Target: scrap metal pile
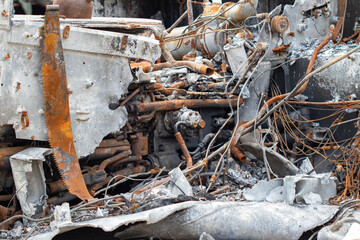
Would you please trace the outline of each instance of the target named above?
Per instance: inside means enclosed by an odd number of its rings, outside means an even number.
[[[280,5],[268,12],[259,12],[265,1],[245,0],[223,3],[204,1],[202,14],[194,19],[192,0],[187,1],[187,9],[171,27],[165,30],[160,20],[104,18],[77,19],[56,5],[47,5],[45,16],[13,15],[13,0],[0,0],[0,158],[0,214],[1,238],[50,239],[65,232],[64,238],[82,229],[99,228],[108,233],[97,233],[121,239],[326,239],[358,238],[360,215],[356,209],[359,205],[360,157],[358,81],[360,70],[359,22],[355,21],[353,36],[343,36],[348,0],[296,0],[291,4]],[[189,24],[178,27],[185,18]]]

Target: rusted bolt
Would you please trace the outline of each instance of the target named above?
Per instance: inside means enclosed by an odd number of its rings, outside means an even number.
[[[285,32],[289,27],[289,20],[284,16],[276,16],[272,19],[271,24],[272,30],[277,33],[281,34]]]
[[[63,33],[63,37],[64,39],[68,39],[70,34],[70,26],[66,26],[64,29]]]
[[[32,59],[32,54],[33,53],[29,52],[27,54],[29,60]]]
[[[5,56],[5,60],[7,60],[11,58],[10,54],[8,52]]]

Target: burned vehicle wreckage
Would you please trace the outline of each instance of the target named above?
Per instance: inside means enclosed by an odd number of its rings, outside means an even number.
[[[249,0],[231,1],[65,1],[24,1],[0,0],[0,239],[62,239],[76,237],[118,239],[360,239],[360,135],[359,101],[360,51],[360,8],[357,0],[297,0],[281,1]],[[19,7],[29,5],[43,8],[43,15],[17,15]],[[156,5],[162,6],[153,13],[142,14]]]

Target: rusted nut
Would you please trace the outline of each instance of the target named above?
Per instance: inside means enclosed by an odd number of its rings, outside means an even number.
[[[5,56],[5,60],[7,60],[11,58],[10,54],[8,52]]]
[[[33,53],[29,52],[27,54],[29,60],[32,59],[32,54]]]
[[[288,19],[284,16],[276,16],[272,19],[271,24],[272,30],[277,33],[281,34],[283,33],[289,28],[290,24]]]
[[[63,37],[64,39],[68,39],[70,34],[70,26],[66,26],[64,29],[63,33]]]

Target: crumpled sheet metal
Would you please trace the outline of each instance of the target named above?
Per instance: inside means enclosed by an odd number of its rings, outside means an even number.
[[[10,162],[11,166],[14,180],[16,188],[16,194],[21,206],[23,213],[28,216],[39,216],[43,211],[46,206],[46,201],[48,197],[46,193],[45,176],[43,168],[43,163],[45,160],[45,155],[51,154],[52,150],[47,148],[28,148],[10,157]]]
[[[288,204],[294,204],[294,203],[311,205],[312,204],[318,205],[325,202],[328,203],[330,198],[334,197],[336,194],[336,185],[335,178],[331,177],[329,172],[328,174],[308,175],[303,175],[287,176],[282,179],[274,179],[270,181],[261,181],[256,184],[250,189],[246,189],[243,194],[246,200],[253,201],[266,201],[275,203],[276,202],[285,202]]]
[[[334,222],[334,223],[321,229],[318,234],[317,239],[320,240],[326,240],[330,239],[335,240],[352,240],[360,238],[360,210],[352,210],[347,213],[345,217],[339,220]],[[356,219],[358,222],[352,220]]]
[[[270,148],[264,147],[266,153],[266,157],[272,170],[281,177],[284,177],[288,175],[295,175],[299,170],[294,164],[280,154]],[[262,159],[260,160],[264,161],[264,157],[261,146],[258,144],[254,142],[247,142],[249,143],[244,143],[240,145],[242,149],[249,152],[254,155],[257,159]]]
[[[203,232],[209,234],[216,239],[265,239],[269,240],[274,239],[279,240],[284,239],[288,240],[297,239],[306,231],[325,223],[337,212],[338,207],[334,206],[318,206],[314,207],[308,206],[297,207],[284,204],[237,202],[187,202],[170,205],[146,211],[129,215],[124,215],[93,220],[79,223],[63,224],[53,231],[35,236],[31,238],[37,240],[50,239],[62,233],[81,228],[87,227],[100,228],[107,232],[112,232],[122,226],[125,230],[115,233],[115,237],[122,239],[135,239],[153,236],[162,239],[199,239]]]

